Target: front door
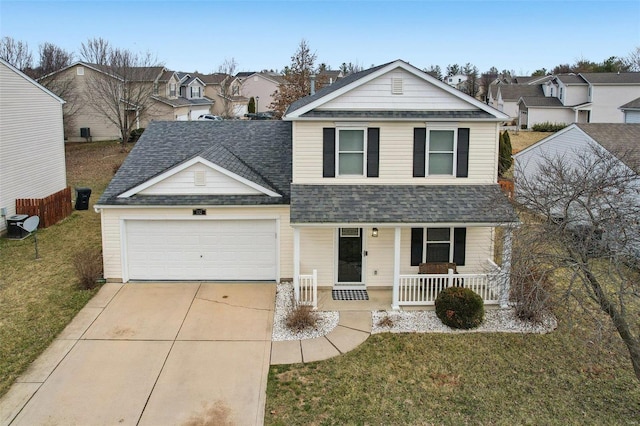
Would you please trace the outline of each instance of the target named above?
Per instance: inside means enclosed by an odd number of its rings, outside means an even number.
[[[351,284],[358,284],[362,283],[363,246],[362,233],[362,228],[340,228],[338,238],[338,270],[337,279],[338,283]]]

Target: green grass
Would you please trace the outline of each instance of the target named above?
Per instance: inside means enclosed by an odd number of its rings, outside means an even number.
[[[613,347],[585,345],[586,335],[576,327],[561,326],[556,332],[546,335],[490,334],[375,334],[353,352],[323,362],[271,367],[267,390],[266,425],[333,424],[366,424],[377,425],[400,424],[440,424],[449,425],[472,424],[637,424],[640,420],[640,390],[624,350],[617,341]]]
[[[72,215],[58,224],[38,231],[40,260],[34,260],[34,245],[32,237],[19,241],[0,239],[0,327],[0,395],[4,394],[15,380],[64,328],[97,290],[80,290],[71,262],[75,254],[91,247],[100,247],[100,216],[91,209],[87,211],[74,211]],[[126,155],[121,152],[117,144],[110,142],[75,144],[66,146],[67,160],[67,181],[70,186],[87,186],[92,188],[91,205],[95,203],[113,175],[113,165],[122,161]]]

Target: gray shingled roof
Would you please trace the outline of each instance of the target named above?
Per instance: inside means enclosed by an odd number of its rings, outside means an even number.
[[[614,124],[604,123],[591,123],[587,124],[577,124],[575,125],[610,152],[615,155],[624,163],[636,172],[640,173],[640,124],[632,124],[618,123]]]
[[[554,77],[559,80],[564,84],[567,85],[587,85],[587,84],[583,78],[578,75],[572,74],[559,74]]]
[[[580,73],[581,76],[588,82],[592,84],[640,84],[640,72],[634,72],[620,73],[612,72],[610,73]]]
[[[484,111],[476,110],[446,111],[384,111],[380,110],[362,111],[356,111],[348,110],[344,111],[338,110],[312,110],[300,116],[307,118],[311,117],[316,118],[360,118],[383,119],[481,119],[494,118],[494,116]]]
[[[558,98],[552,97],[539,97],[522,97],[522,101],[526,107],[565,107]]]
[[[619,107],[621,109],[640,109],[640,98],[637,98]]]
[[[193,99],[189,99],[181,97],[176,98],[172,99],[164,97],[158,96],[152,96],[152,99],[162,102],[174,107],[188,106],[191,105],[210,105],[214,103],[214,101],[206,97]]]
[[[521,97],[544,97],[544,93],[541,85],[515,84],[510,84],[508,85],[499,85],[499,90],[501,94],[503,100],[509,101],[513,100],[517,101]]]
[[[219,121],[151,122],[97,203],[108,205],[242,205],[265,204],[288,204],[290,196],[292,144],[291,122],[275,121]],[[205,196],[199,195],[167,196],[137,195],[127,198],[116,198],[121,194],[178,165],[197,156],[202,156],[221,167],[232,169],[235,173],[260,185],[264,185],[282,195],[282,197],[270,197],[266,195],[253,195]]]
[[[316,92],[314,95],[307,96],[291,104],[287,110],[285,115],[297,110],[319,99],[354,82],[371,74],[395,61],[393,61],[366,70],[348,75],[332,84],[324,87]]]
[[[439,185],[435,186],[395,185],[291,185],[291,223],[445,223],[511,223],[519,221],[517,215],[498,185]]]

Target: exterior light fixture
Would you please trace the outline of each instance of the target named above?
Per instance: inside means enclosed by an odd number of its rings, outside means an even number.
[[[372,228],[372,237],[378,237],[378,228]]]

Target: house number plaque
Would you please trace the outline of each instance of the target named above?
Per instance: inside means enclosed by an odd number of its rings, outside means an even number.
[[[199,216],[203,216],[206,215],[206,209],[193,209],[193,215]]]

